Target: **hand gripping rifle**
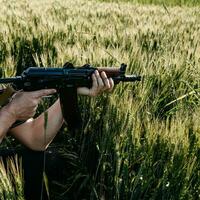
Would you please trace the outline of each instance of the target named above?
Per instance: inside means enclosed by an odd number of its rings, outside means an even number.
[[[104,70],[108,78],[112,78],[115,84],[117,84],[120,82],[131,82],[140,81],[142,77],[135,75],[125,75],[127,64],[121,64],[120,68],[114,68],[110,67],[110,68],[105,67],[99,68],[92,67],[91,65],[87,64],[81,67],[75,67],[70,63],[66,63],[63,68],[52,68],[30,67],[26,69],[26,70],[22,72],[21,76],[18,76],[10,78],[6,78],[0,79],[0,84],[11,83],[13,88],[17,90],[32,91],[43,89],[52,89],[52,88],[56,89],[59,94],[63,116],[68,126],[68,130],[74,130],[80,128],[81,124],[81,116],[78,108],[77,95],[77,87],[92,87],[92,80],[91,76],[97,69],[100,73]]]

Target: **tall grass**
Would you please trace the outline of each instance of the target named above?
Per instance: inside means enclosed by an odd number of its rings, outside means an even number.
[[[13,159],[14,158],[9,158],[8,160],[3,162],[3,160],[0,161],[0,199],[3,200],[11,199],[22,200],[24,199],[23,182],[23,175],[22,164],[20,160],[16,157]]]
[[[132,3],[147,4],[161,5],[174,6],[196,6],[200,5],[200,4],[199,0],[100,0],[98,1],[105,2],[128,2]]]
[[[106,2],[78,0],[72,1],[39,1],[35,0],[5,1],[1,0],[0,25],[0,63],[4,68],[4,76],[12,76],[17,72],[18,74],[27,66],[62,66],[67,60],[79,66],[89,63],[95,66],[118,66],[123,62],[128,64],[128,72],[141,74],[144,78],[140,83],[117,85],[113,93],[93,99],[81,98],[80,103],[84,124],[82,131],[74,139],[65,131],[65,136],[68,140],[62,150],[65,158],[68,162],[65,167],[72,166],[71,174],[67,173],[58,191],[51,191],[51,185],[55,184],[50,182],[50,197],[52,192],[55,199],[69,198],[76,199],[198,199],[200,191],[200,143],[199,139],[200,133],[199,121],[200,87],[200,53],[199,37],[200,33],[200,7],[171,7],[133,4],[122,2]]]

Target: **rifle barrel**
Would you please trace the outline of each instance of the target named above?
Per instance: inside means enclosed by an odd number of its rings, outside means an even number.
[[[0,79],[0,84],[13,83],[19,80],[21,80],[21,78],[22,77],[18,76],[17,77],[5,78]]]
[[[121,81],[124,82],[130,82],[141,81],[141,76],[135,75],[127,75],[125,76],[113,77],[114,82],[116,82],[116,83]]]

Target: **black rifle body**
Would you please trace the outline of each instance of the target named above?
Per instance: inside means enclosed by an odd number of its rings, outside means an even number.
[[[16,77],[0,79],[0,83],[12,83],[12,84],[16,90],[32,91],[37,90],[54,88],[58,90],[61,88],[65,88],[69,86],[78,87],[91,87],[92,83],[91,75],[93,74],[95,70],[102,71],[106,72],[108,78],[112,78],[115,84],[122,82],[129,82],[140,81],[141,77],[136,75],[125,75],[126,65],[122,64],[120,68],[95,68],[88,65],[81,67],[74,67],[70,64],[67,65],[70,65],[63,68],[56,68],[34,67],[30,67],[25,70],[21,75]]]
[[[121,64],[121,68],[96,68],[89,65],[85,65],[81,67],[75,67],[70,63],[66,63],[63,68],[56,68],[34,67],[30,67],[25,70],[20,76],[9,78],[0,79],[0,84],[2,83],[4,84],[11,83],[14,89],[18,90],[29,91],[33,91],[43,89],[56,89],[59,94],[62,109],[64,118],[67,123],[69,130],[73,130],[80,127],[81,121],[80,113],[78,109],[77,94],[77,87],[86,87],[90,88],[92,85],[92,80],[91,76],[95,70],[101,71],[105,71],[108,78],[112,78],[115,84],[117,84],[120,82],[131,82],[140,81],[142,77],[135,75],[125,75],[126,68],[126,64]]]

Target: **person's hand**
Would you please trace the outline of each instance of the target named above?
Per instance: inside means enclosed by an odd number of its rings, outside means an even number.
[[[15,120],[26,120],[33,117],[35,115],[37,107],[42,97],[52,94],[56,92],[56,90],[52,89],[42,89],[44,90],[40,90],[31,92],[27,92],[19,91],[14,94],[11,99],[9,104],[7,105],[8,109],[8,111]]]
[[[114,82],[113,82],[112,78],[107,78],[106,74],[103,70],[100,75],[99,73],[96,69],[95,73],[92,74],[92,87],[90,88],[84,87],[80,87],[77,89],[77,93],[83,95],[87,95],[92,97],[96,96],[100,94],[104,91],[106,91],[111,92],[114,86]]]

